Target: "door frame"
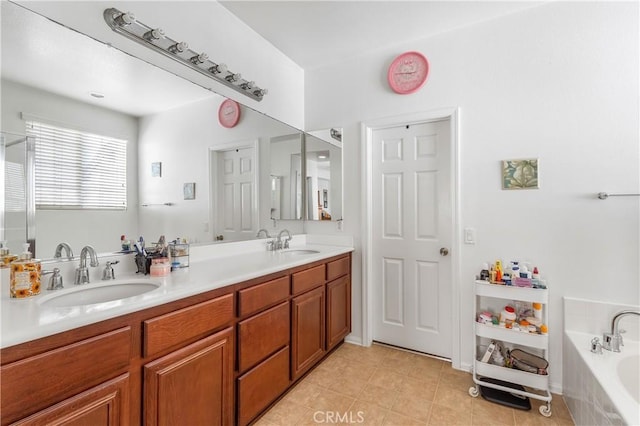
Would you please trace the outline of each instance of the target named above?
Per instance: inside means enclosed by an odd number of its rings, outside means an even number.
[[[372,197],[373,154],[372,147],[374,131],[392,127],[419,124],[436,121],[449,120],[451,136],[450,168],[451,172],[450,181],[452,221],[451,250],[451,287],[452,337],[451,360],[454,368],[460,368],[461,360],[460,304],[461,250],[460,189],[460,112],[458,107],[450,107],[433,110],[372,120],[361,123],[362,159],[364,170],[362,181],[361,204],[364,208],[362,212],[362,260],[363,264],[362,273],[362,345],[371,346],[373,339],[373,289],[369,277],[373,277],[373,264],[371,243],[373,230],[372,212],[374,207]]]
[[[238,141],[220,144],[209,147],[208,159],[209,163],[209,227],[209,235],[213,241],[217,233],[219,217],[217,212],[218,190],[218,186],[219,182],[217,165],[219,156],[222,152],[236,149],[253,148],[253,155],[254,177],[253,181],[254,189],[253,200],[255,207],[252,212],[253,220],[255,224],[259,227],[259,212],[260,208],[259,204],[260,196],[259,198],[260,189],[259,185],[260,179],[259,154],[259,139],[252,139],[250,140]]]

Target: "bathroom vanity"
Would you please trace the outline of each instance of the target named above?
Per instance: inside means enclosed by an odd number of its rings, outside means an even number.
[[[158,290],[130,299],[133,307],[125,307],[126,300],[113,304],[111,310],[101,304],[64,308],[43,308],[38,320],[56,324],[54,317],[58,312],[64,325],[65,314],[80,323],[86,316],[93,322],[66,330],[1,348],[1,424],[47,424],[61,421],[94,425],[139,424],[169,424],[246,425],[255,419],[343,340],[351,328],[351,248],[326,246],[308,257],[275,253],[255,253],[195,262],[181,275],[168,277]],[[29,301],[25,309],[42,309],[37,301]],[[237,267],[250,258],[254,260],[248,270]],[[35,322],[36,313],[24,313]],[[239,279],[233,282],[233,269]]]

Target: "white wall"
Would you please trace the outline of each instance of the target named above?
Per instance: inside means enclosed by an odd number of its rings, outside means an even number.
[[[536,264],[550,284],[551,379],[556,389],[562,386],[562,295],[637,304],[640,297],[640,256],[639,245],[640,198],[611,198],[603,202],[594,197],[599,191],[640,193],[638,94],[639,56],[638,3],[556,2],[426,39],[374,52],[306,73],[306,128],[344,127],[345,211],[344,232],[355,236],[353,311],[353,338],[361,337],[361,280],[359,270],[361,259],[361,148],[360,122],[456,105],[461,110],[461,226],[477,229],[477,244],[462,246],[460,294],[461,322],[460,336],[462,365],[467,366],[472,362],[473,280],[483,262],[518,259]],[[386,70],[395,56],[406,50],[418,50],[427,56],[431,67],[427,84],[414,95],[396,95],[387,87]],[[540,158],[540,190],[502,191],[500,181],[500,160],[530,157]],[[307,223],[309,233],[337,233],[335,224]],[[344,78],[344,69],[351,70],[354,79]]]
[[[57,244],[64,241],[70,244],[75,254],[79,256],[82,246],[91,245],[99,252],[111,252],[120,250],[120,235],[136,236],[138,229],[138,181],[137,177],[138,151],[138,119],[134,117],[67,98],[7,80],[2,80],[2,130],[22,134],[26,131],[21,112],[42,118],[45,122],[127,140],[127,211],[73,210],[36,210],[36,255],[40,258],[52,258]]]
[[[295,134],[295,129],[247,108],[242,107],[240,120],[236,127],[229,129],[222,127],[217,120],[218,109],[224,98],[213,94],[210,98],[140,119],[139,150],[140,204],[151,204],[174,203],[173,206],[152,206],[140,208],[140,232],[152,239],[164,234],[168,239],[187,238],[193,242],[213,241],[215,226],[209,218],[210,193],[209,148],[232,143],[258,140],[259,150],[259,228],[266,228],[271,231],[285,227],[293,233],[302,233],[302,221],[278,221],[276,228],[270,220],[270,174],[269,161],[270,155],[269,142],[271,137]],[[183,183],[196,182],[196,199],[192,200],[183,200]],[[151,162],[162,162],[162,177],[151,177]]]
[[[215,1],[76,1],[68,2],[23,0],[18,3],[45,16],[151,63],[159,66],[203,86],[300,129],[304,128],[304,71],[290,59],[247,26],[234,15]],[[113,8],[134,13],[139,21],[154,28],[161,27],[167,36],[187,42],[192,49],[208,53],[211,61],[227,64],[230,70],[242,74],[243,78],[255,81],[259,87],[266,88],[270,91],[260,103],[223,85],[112,31],[103,18],[103,10]]]

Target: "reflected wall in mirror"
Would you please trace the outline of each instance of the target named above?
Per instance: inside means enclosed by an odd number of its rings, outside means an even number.
[[[306,215],[307,220],[332,220],[336,221],[342,219],[342,150],[341,129],[330,129],[305,133],[306,185],[307,196],[306,201],[307,210]]]
[[[77,255],[84,245],[93,245],[100,253],[120,250],[120,235],[134,240],[141,234],[150,242],[164,234],[169,240],[182,236],[193,242],[213,242],[222,234],[225,240],[254,238],[256,229],[286,227],[293,233],[303,233],[302,221],[279,224],[277,220],[300,219],[304,217],[303,204],[304,189],[301,181],[304,153],[298,147],[300,167],[293,165],[285,172],[276,172],[281,177],[279,218],[272,220],[271,142],[290,137],[300,140],[301,131],[242,105],[241,121],[232,129],[222,128],[217,119],[218,109],[224,98],[212,92],[75,31],[57,24],[14,3],[1,2],[2,58],[2,131],[25,134],[25,115],[48,123],[127,140],[127,210],[36,210],[35,227],[37,231],[35,255],[43,259],[52,258],[58,243],[67,242]],[[251,166],[253,185],[241,184],[242,190],[224,192],[219,186],[225,162],[214,161],[213,155],[249,142],[255,146]],[[195,200],[184,200],[182,185],[193,181],[198,189]],[[225,235],[229,228],[228,217],[242,217],[235,237]],[[300,182],[293,185],[281,183],[292,170],[300,175]],[[162,177],[152,176],[152,163],[162,162]],[[229,204],[240,205],[243,210],[229,209]],[[244,161],[236,170],[248,170]]]
[[[0,132],[0,188],[6,189],[0,192],[0,206],[4,207],[0,211],[0,239],[4,247],[8,248],[12,253],[22,253],[22,243],[33,241],[33,224],[35,209],[32,197],[33,193],[33,163],[35,147],[33,140],[21,135],[4,132]],[[34,246],[29,249],[33,252]]]
[[[302,219],[302,201],[303,197],[302,178],[302,141],[301,134],[290,134],[271,139],[269,147],[270,151],[270,177],[271,188],[270,220]]]

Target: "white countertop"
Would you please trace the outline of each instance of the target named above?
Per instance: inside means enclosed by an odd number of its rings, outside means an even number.
[[[1,332],[0,339],[0,347],[4,348],[145,309],[280,271],[353,251],[352,245],[330,245],[325,241],[301,238],[295,238],[291,249],[316,249],[319,253],[296,255],[279,252],[269,252],[255,242],[237,243],[233,245],[214,245],[215,249],[207,254],[206,248],[196,253],[193,247],[189,267],[175,271],[165,277],[156,277],[144,276],[130,272],[125,272],[116,276],[117,282],[129,279],[137,281],[146,280],[158,283],[160,287],[149,292],[130,298],[95,304],[66,307],[54,307],[42,304],[42,300],[52,293],[59,294],[79,288],[72,284],[69,275],[65,276],[65,290],[49,291],[43,289],[40,295],[23,299],[13,299],[3,296],[0,300]],[[97,285],[104,282],[92,278],[92,282],[83,286]],[[47,277],[43,277],[43,288],[46,287]]]

